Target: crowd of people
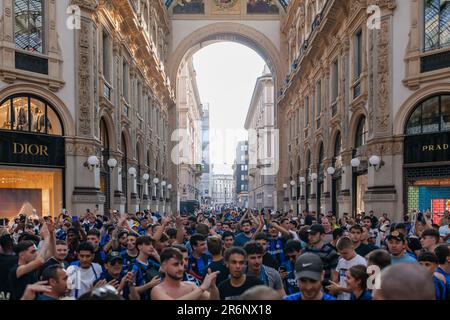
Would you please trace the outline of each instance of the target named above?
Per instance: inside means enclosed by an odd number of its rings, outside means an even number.
[[[78,216],[66,211],[55,217],[19,216],[11,221],[5,218],[0,218],[0,300],[56,300],[67,299],[90,300],[209,300],[395,300],[399,299],[450,300],[450,214],[447,210],[438,225],[430,212],[413,212],[404,216],[403,221],[391,221],[388,213],[361,213],[354,216],[345,213],[339,218],[331,212],[320,214],[305,211],[298,215],[291,210],[287,212],[233,208],[202,208],[191,213],[163,213],[144,211],[133,214],[122,214],[112,210],[107,215],[97,215],[89,210]]]

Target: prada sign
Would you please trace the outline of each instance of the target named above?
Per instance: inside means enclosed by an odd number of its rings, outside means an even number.
[[[420,163],[429,162],[450,161],[450,132],[440,132],[442,133],[413,136],[405,136],[404,163]]]
[[[35,134],[25,133],[10,131],[0,131],[0,164],[24,166],[63,167],[65,166],[65,146],[63,137],[59,137]]]

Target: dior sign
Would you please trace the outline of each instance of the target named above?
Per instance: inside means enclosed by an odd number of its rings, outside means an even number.
[[[4,131],[0,131],[0,164],[24,166],[55,167],[65,167],[65,142],[63,137],[59,137],[44,135]]]
[[[426,135],[410,136],[405,137],[404,159],[404,163],[421,163],[425,162],[450,161],[450,132],[445,133],[439,133]]]

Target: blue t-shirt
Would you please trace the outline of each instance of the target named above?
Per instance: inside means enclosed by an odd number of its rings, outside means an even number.
[[[56,301],[59,300],[52,297],[47,296],[42,294],[39,294],[37,295],[35,300],[44,301]]]
[[[435,271],[441,274],[445,277],[446,281],[446,291],[447,299],[449,299],[450,301],[450,273],[446,273],[441,267],[437,267]]]
[[[147,265],[144,264],[136,259],[136,260],[131,269],[135,275],[135,285],[138,287],[143,285],[151,281],[153,277],[158,276],[159,272],[160,265],[149,259]],[[140,294],[142,300],[150,300],[150,290],[147,290]]]
[[[357,297],[353,294],[355,293],[351,293],[350,298],[350,300],[363,300],[361,301],[368,300],[372,300],[372,294],[367,290],[365,290],[359,298],[355,298]]]
[[[192,254],[189,258],[189,262],[188,269],[190,270],[201,278],[204,278],[207,272],[207,268],[208,266],[212,261],[212,257],[209,255],[205,253],[199,258],[195,258]]]
[[[435,276],[433,276],[433,281],[435,286],[436,300],[446,300],[447,296],[447,290],[446,285],[443,281],[439,279]]]
[[[297,293],[283,297],[283,300],[293,301],[298,300],[303,300],[301,299],[302,295],[301,292],[299,292]],[[326,293],[323,293],[323,297],[322,300],[336,300],[336,298]]]
[[[294,266],[293,262],[289,260],[285,262],[282,266],[285,268],[288,273],[288,274],[287,278],[283,280],[284,285],[287,295],[291,295],[299,292],[299,289],[297,281],[295,275],[294,270]]]
[[[275,240],[271,238],[269,239],[268,240],[268,248],[267,252],[269,252],[279,263],[281,265],[287,261],[287,260],[284,254],[284,250],[287,240],[287,239],[283,237],[279,237]]]
[[[252,235],[249,237],[246,236],[243,232],[239,234],[235,237],[234,243],[234,247],[235,246],[243,247],[247,242],[251,241]]]
[[[400,263],[417,263],[417,260],[410,255],[409,255],[405,253],[400,257],[396,257],[392,255],[391,256],[392,265]]]

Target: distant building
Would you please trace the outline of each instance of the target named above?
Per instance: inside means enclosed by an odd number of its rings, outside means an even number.
[[[210,162],[210,125],[209,104],[204,104],[203,109],[201,129],[202,149],[202,158],[201,162],[202,166],[202,174],[200,178],[200,182],[201,204],[211,204],[212,198],[212,170]]]
[[[236,154],[235,163],[233,167],[234,168],[235,190],[236,204],[241,207],[248,207],[248,192],[249,188],[248,183],[248,163],[249,159],[248,152],[248,141],[242,141],[237,144],[236,150]]]
[[[270,143],[267,143],[265,137],[268,137],[267,133],[274,131],[274,104],[273,93],[274,89],[273,78],[268,67],[265,66],[262,76],[257,79],[245,124],[245,129],[249,131],[249,148],[255,159],[251,156],[252,161],[249,165],[248,193],[249,205],[252,208],[262,209],[263,208],[274,209],[274,175],[267,175],[268,171],[274,166],[272,155],[273,150],[265,150],[264,146],[270,147]]]
[[[213,176],[212,197],[212,201],[214,205],[221,205],[233,203],[234,197],[235,181],[233,175],[219,174],[214,174]]]

